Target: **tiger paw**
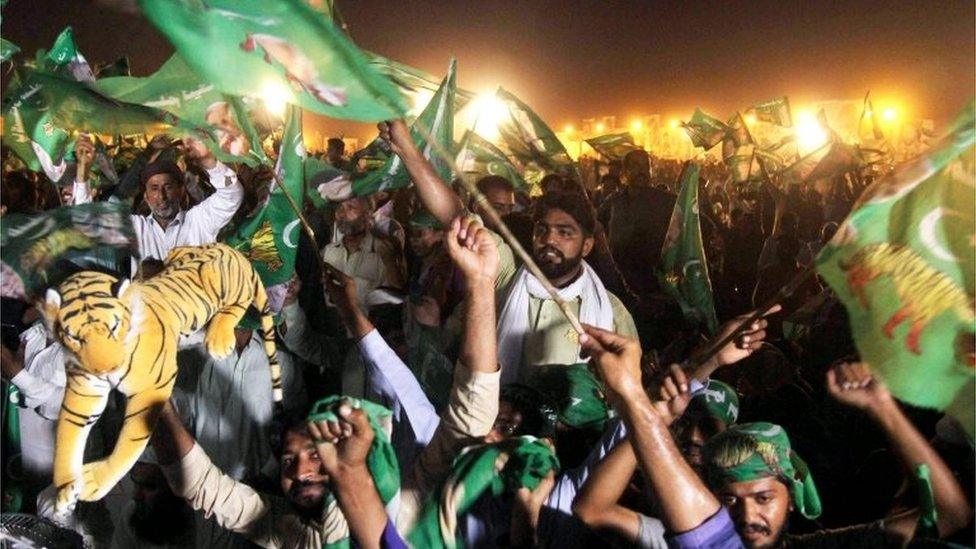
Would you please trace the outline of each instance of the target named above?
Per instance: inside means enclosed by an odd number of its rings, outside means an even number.
[[[216,358],[222,358],[230,355],[236,344],[236,339],[234,331],[234,325],[229,325],[225,318],[218,316],[213,319],[207,329],[205,336],[204,341],[209,353]]]
[[[82,483],[80,494],[81,501],[95,501],[99,500],[107,494],[115,484],[112,473],[106,460],[87,463],[83,466],[81,479]]]
[[[54,508],[55,516],[61,518],[71,515],[76,507],[83,484],[82,478],[77,478],[59,487],[55,501]]]

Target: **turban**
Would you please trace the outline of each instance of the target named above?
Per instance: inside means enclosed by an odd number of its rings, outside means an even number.
[[[733,426],[710,440],[704,447],[704,456],[709,484],[715,488],[734,482],[745,482],[774,477],[785,483],[790,491],[794,505],[803,516],[810,519],[818,517],[821,512],[820,498],[806,463],[792,449],[788,436],[783,428],[772,423],[759,422]]]
[[[721,381],[710,380],[705,388],[696,393],[691,400],[684,415],[694,418],[713,417],[721,420],[727,425],[732,425],[736,423],[739,412],[739,402],[738,397],[734,389]]]

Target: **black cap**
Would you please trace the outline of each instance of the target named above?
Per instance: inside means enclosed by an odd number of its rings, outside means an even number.
[[[170,160],[158,160],[146,165],[143,169],[140,175],[140,182],[143,186],[152,176],[160,174],[168,174],[175,178],[179,184],[184,184],[184,176],[183,172],[176,163]]]

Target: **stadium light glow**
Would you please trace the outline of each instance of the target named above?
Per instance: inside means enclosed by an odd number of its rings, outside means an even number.
[[[885,108],[882,114],[883,119],[887,121],[894,121],[897,117],[897,111],[893,108],[889,107]]]
[[[744,120],[747,125],[754,125],[757,121],[757,117],[753,114],[751,113],[744,116]]]
[[[680,120],[676,119],[670,119],[669,124],[670,128],[675,129],[679,127],[681,123]]]
[[[575,130],[574,126],[571,124],[566,124],[563,129],[564,133],[570,134],[574,132]]]
[[[508,109],[504,103],[496,97],[494,92],[479,94],[472,103],[472,111],[475,117],[474,132],[490,141],[496,140],[499,136],[498,126],[509,117]]]
[[[606,129],[605,124],[601,122],[595,125],[595,131],[598,133],[603,133]]]
[[[282,84],[278,82],[268,82],[262,89],[260,96],[265,107],[270,113],[279,118],[283,118],[287,104],[293,97],[290,90]]]
[[[408,115],[413,116],[418,116],[428,104],[434,95],[433,91],[426,89],[420,89],[411,97],[411,107],[408,112]]]
[[[630,126],[632,130],[636,132],[640,132],[643,128],[643,124],[641,120],[640,119],[636,119],[631,122]]]
[[[827,135],[817,120],[810,112],[804,111],[797,112],[795,128],[797,144],[801,154],[811,152],[824,145],[827,140]]]

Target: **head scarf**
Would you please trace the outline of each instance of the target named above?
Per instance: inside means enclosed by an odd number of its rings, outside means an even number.
[[[425,209],[420,209],[413,214],[410,219],[409,222],[410,227],[417,228],[428,228],[436,230],[440,230],[443,228],[441,224],[430,212]]]
[[[177,183],[182,184],[185,182],[183,172],[175,162],[171,160],[158,160],[146,165],[142,170],[140,174],[140,181],[143,186],[153,176],[160,174],[167,174],[174,178]]]
[[[739,402],[738,397],[734,389],[721,381],[710,380],[706,386],[694,395],[684,415],[694,418],[712,417],[721,420],[727,425],[732,425],[736,423],[739,412]]]
[[[733,426],[711,439],[703,448],[707,471],[707,480],[714,489],[732,482],[746,482],[770,477],[774,477],[785,483],[790,490],[794,505],[803,516],[810,519],[818,517],[821,512],[821,504],[818,492],[806,464],[792,449],[788,436],[783,428],[772,423],[758,422]]]
[[[611,411],[604,399],[604,387],[589,369],[585,362],[571,365],[546,365],[537,367],[528,384],[542,393],[556,406],[557,421],[574,428],[588,429],[593,428],[601,430],[607,420],[613,417]]]

